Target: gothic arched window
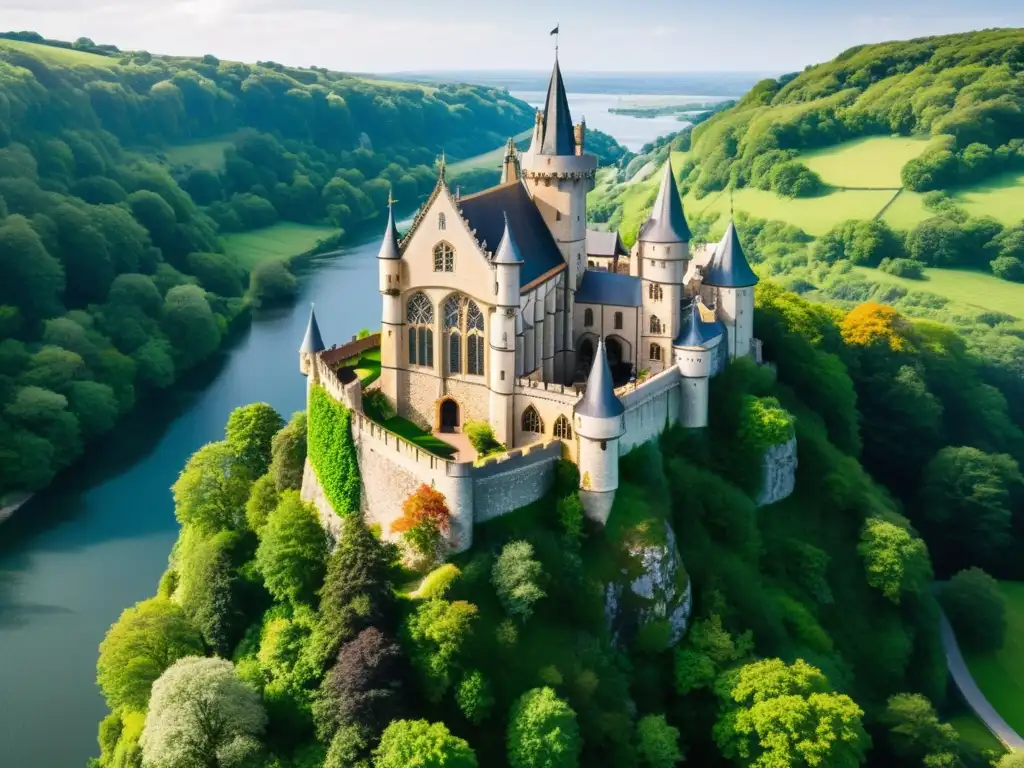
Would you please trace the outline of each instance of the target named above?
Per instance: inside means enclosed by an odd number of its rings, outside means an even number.
[[[652,315],[650,319],[650,332],[653,334],[662,334],[662,325],[660,319],[656,316]]]
[[[537,410],[531,405],[526,408],[522,415],[522,431],[543,434],[543,423]]]
[[[661,361],[662,357],[662,349],[660,345],[651,343],[650,348],[650,354],[649,356],[652,361]]]
[[[564,415],[560,415],[556,420],[554,424],[553,433],[555,438],[564,439],[572,439],[572,430],[571,425]]]
[[[649,284],[649,297],[651,300],[658,301],[662,300],[663,294],[663,289],[661,285],[653,283]]]
[[[445,214],[441,211],[438,215],[438,229],[442,231],[446,229],[446,221]]]
[[[471,375],[484,375],[484,319],[480,308],[470,299],[467,306],[466,321],[467,363],[467,373]]]
[[[584,326],[589,327],[593,326],[594,322],[594,314],[592,309],[588,308],[584,312]]]
[[[409,352],[409,363],[414,365],[433,366],[433,333],[434,309],[429,299],[423,292],[418,292],[410,297],[407,303],[408,342]]]
[[[623,312],[614,312],[614,329],[619,330],[623,329]]]
[[[433,272],[454,272],[454,249],[449,243],[442,241],[435,246],[433,250]]]

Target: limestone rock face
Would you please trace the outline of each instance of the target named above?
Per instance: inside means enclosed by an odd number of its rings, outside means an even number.
[[[679,553],[674,532],[666,521],[664,543],[645,545],[631,545],[627,548],[631,567],[622,569],[620,578],[605,585],[605,619],[615,642],[629,643],[642,628],[656,622],[666,622],[669,645],[675,645],[683,636],[688,626],[692,605],[692,587]]]
[[[797,460],[797,441],[794,436],[789,441],[770,447],[765,453],[763,459],[763,476],[762,489],[756,501],[759,507],[778,502],[786,498],[793,492],[796,480]]]

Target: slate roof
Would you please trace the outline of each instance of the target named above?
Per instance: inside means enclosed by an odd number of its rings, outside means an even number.
[[[300,353],[316,353],[324,350],[325,346],[318,326],[313,308],[311,307],[310,315],[305,335],[300,349]]]
[[[513,232],[518,251],[523,261],[520,271],[520,285],[525,286],[545,274],[565,264],[561,252],[537,208],[521,181],[495,187],[461,199],[458,204],[471,229],[476,229],[476,240],[482,245],[486,240],[488,250],[497,250],[505,230],[506,215],[509,229]]]
[[[384,237],[378,255],[378,259],[400,259],[401,255],[397,230],[394,219],[392,206],[389,202],[388,220]]]
[[[557,58],[556,59],[549,84],[545,105],[543,121],[543,136],[540,148],[540,155],[575,155],[576,141],[566,93]]]
[[[617,231],[586,230],[586,232],[586,251],[588,255],[607,257],[613,257],[617,255],[629,255],[625,248]]]
[[[508,265],[524,263],[517,245],[509,227],[508,219],[506,214],[504,231],[500,242],[494,256],[494,263]]]
[[[610,305],[629,307],[639,307],[642,303],[642,290],[640,278],[598,270],[588,269],[584,274],[581,284],[575,295],[576,303]]]
[[[725,327],[717,318],[712,322],[705,322],[702,318],[698,301],[695,297],[688,307],[684,307],[681,316],[681,323],[679,333],[672,343],[674,347],[704,347],[706,343],[725,333]]]
[[[724,236],[717,246],[713,256],[703,271],[703,284],[716,287],[738,288],[756,285],[760,280],[750,267],[744,254],[733,222],[731,220]]]
[[[599,340],[591,370],[587,380],[585,393],[575,408],[575,414],[596,418],[611,418],[619,416],[624,412],[624,407],[619,399],[615,395],[612,375],[605,350],[604,339]]]
[[[639,240],[651,243],[666,243],[689,242],[691,233],[685,218],[683,207],[671,168],[671,158],[665,164],[659,191],[649,219],[640,227]]]

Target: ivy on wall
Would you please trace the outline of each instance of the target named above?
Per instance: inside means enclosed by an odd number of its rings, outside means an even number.
[[[348,408],[336,400],[322,386],[314,385],[310,391],[308,423],[308,457],[327,498],[338,515],[343,516],[359,512],[361,485],[357,455],[350,429],[352,414]]]

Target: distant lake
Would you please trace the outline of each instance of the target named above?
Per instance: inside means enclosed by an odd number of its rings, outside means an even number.
[[[588,128],[599,130],[610,135],[631,151],[638,152],[642,146],[661,136],[682,130],[689,122],[677,120],[676,115],[663,115],[650,118],[616,114],[608,110],[618,107],[650,107],[697,102],[702,103],[716,102],[730,98],[729,96],[693,95],[598,93],[567,92],[573,122],[577,123],[585,117]],[[543,107],[547,91],[510,91],[511,95],[525,101],[536,107]]]

